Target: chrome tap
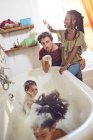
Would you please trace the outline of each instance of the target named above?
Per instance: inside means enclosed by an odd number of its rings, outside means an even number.
[[[9,88],[9,84],[10,84],[13,82],[10,80],[9,79],[5,73],[4,74],[4,69],[6,68],[2,67],[0,69],[0,81],[2,86],[4,90],[8,90]]]

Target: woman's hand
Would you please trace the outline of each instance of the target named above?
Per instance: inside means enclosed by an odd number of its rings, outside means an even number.
[[[85,68],[86,64],[86,62],[84,58],[82,58],[82,60],[80,62],[80,69],[83,70]]]
[[[64,66],[60,68],[59,73],[62,74],[63,72],[63,71],[67,70],[66,66]]]
[[[53,28],[48,24],[48,28],[50,32],[53,32]]]

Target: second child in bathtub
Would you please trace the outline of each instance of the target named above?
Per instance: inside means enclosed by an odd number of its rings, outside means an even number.
[[[24,89],[26,94],[24,99],[23,108],[24,112],[27,114],[29,114],[29,112],[31,109],[31,105],[33,104],[35,96],[37,95],[38,91],[37,85],[35,81],[31,80],[27,80],[24,84]]]

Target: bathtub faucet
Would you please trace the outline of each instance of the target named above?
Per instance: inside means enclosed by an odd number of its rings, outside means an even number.
[[[4,74],[4,69],[6,68],[2,67],[0,69],[0,81],[2,86],[4,90],[8,90],[9,88],[9,84],[10,84],[13,82],[10,80],[9,79],[5,73]]]

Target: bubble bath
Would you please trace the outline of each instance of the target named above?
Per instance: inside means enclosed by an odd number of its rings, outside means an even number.
[[[2,92],[4,92],[4,91],[0,89],[1,91],[0,105],[2,106],[2,108],[0,107],[0,126],[1,124],[0,133],[0,139],[5,140],[35,140],[33,133],[33,132],[29,126],[27,125],[26,120],[28,116],[23,113],[22,109],[22,105],[25,93],[24,90],[23,86],[25,81],[28,80],[35,80],[37,84],[38,88],[38,96],[37,94],[36,99],[40,94],[45,93],[47,93],[46,94],[52,90],[57,89],[60,93],[62,97],[63,98],[67,100],[70,105],[69,104],[69,109],[66,116],[66,119],[61,121],[57,126],[63,129],[68,133],[65,137],[59,139],[62,140],[92,140],[93,138],[93,118],[93,90],[92,90],[86,85],[82,82],[77,79],[71,74],[67,71],[65,71],[61,76],[59,73],[59,68],[57,67],[51,67],[48,73],[44,73],[42,69],[41,68],[28,71],[17,76],[12,78],[12,79],[16,83],[12,86],[10,88],[7,92],[7,94]],[[9,101],[8,94],[11,93],[15,96],[15,102],[11,103]]]

